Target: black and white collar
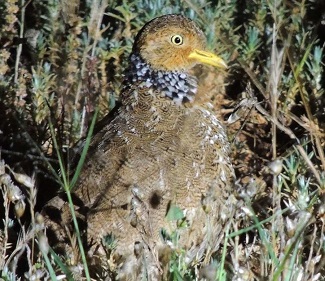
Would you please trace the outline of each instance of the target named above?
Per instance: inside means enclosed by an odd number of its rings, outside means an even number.
[[[131,84],[140,82],[140,87],[153,88],[161,93],[165,96],[173,100],[178,104],[188,102],[192,102],[194,98],[197,91],[197,82],[195,78],[187,73],[180,71],[169,71],[155,70],[138,55],[132,53],[129,60],[129,66],[125,73],[125,77],[123,83],[123,87],[129,87]]]

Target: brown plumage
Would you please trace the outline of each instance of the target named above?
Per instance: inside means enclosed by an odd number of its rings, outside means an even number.
[[[225,131],[210,109],[197,105],[194,100],[197,87],[195,78],[187,74],[190,68],[198,63],[209,64],[223,69],[226,65],[219,57],[205,51],[205,39],[201,30],[190,20],[180,15],[167,15],[152,20],[143,27],[136,38],[120,96],[121,104],[108,123],[93,137],[86,161],[73,195],[76,210],[86,232],[85,236],[88,244],[88,255],[92,257],[103,257],[107,251],[103,245],[103,239],[114,241],[115,248],[110,253],[117,267],[118,279],[138,280],[146,275],[149,280],[157,280],[161,278],[165,254],[179,248],[186,249],[186,262],[190,263],[193,259],[206,257],[218,249],[223,225],[233,212],[233,190],[234,172],[228,155],[229,145]],[[48,203],[42,212],[46,217],[49,230],[62,244],[67,241],[66,231],[72,228],[69,208],[63,196],[58,196]],[[171,238],[173,233],[179,234],[177,243]],[[172,212],[181,209],[178,218]]]

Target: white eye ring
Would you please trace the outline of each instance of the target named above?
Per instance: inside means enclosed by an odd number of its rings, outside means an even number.
[[[176,45],[182,45],[183,43],[183,37],[181,35],[175,34],[177,35],[173,35],[171,38],[171,42]]]

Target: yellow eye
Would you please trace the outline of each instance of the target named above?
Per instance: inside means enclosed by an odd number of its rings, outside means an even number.
[[[173,35],[171,38],[171,42],[176,45],[182,45],[183,43],[183,37],[180,35]]]

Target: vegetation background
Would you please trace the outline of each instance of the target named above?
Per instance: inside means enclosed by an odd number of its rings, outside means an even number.
[[[170,13],[181,13],[195,20],[207,35],[209,48],[222,56],[230,64],[227,76],[209,68],[200,68],[195,72],[202,83],[201,91],[209,94],[205,98],[214,105],[216,113],[225,123],[232,143],[233,159],[239,186],[237,195],[243,203],[227,232],[223,247],[208,265],[188,265],[176,256],[170,262],[170,280],[304,280],[308,281],[325,280],[325,109],[324,84],[325,1],[321,0],[300,1],[288,0],[173,0],[140,0],[136,1],[90,0],[6,0],[0,2],[0,157],[1,213],[0,234],[0,280],[73,280],[90,279],[86,263],[58,256],[49,248],[42,219],[38,213],[46,202],[55,195],[59,187],[69,192],[70,159],[79,140],[85,138],[97,107],[99,120],[113,108],[119,96],[119,87],[135,35],[145,22],[157,16]],[[103,276],[97,276],[93,280],[110,280],[114,274],[113,270],[103,264]]]

